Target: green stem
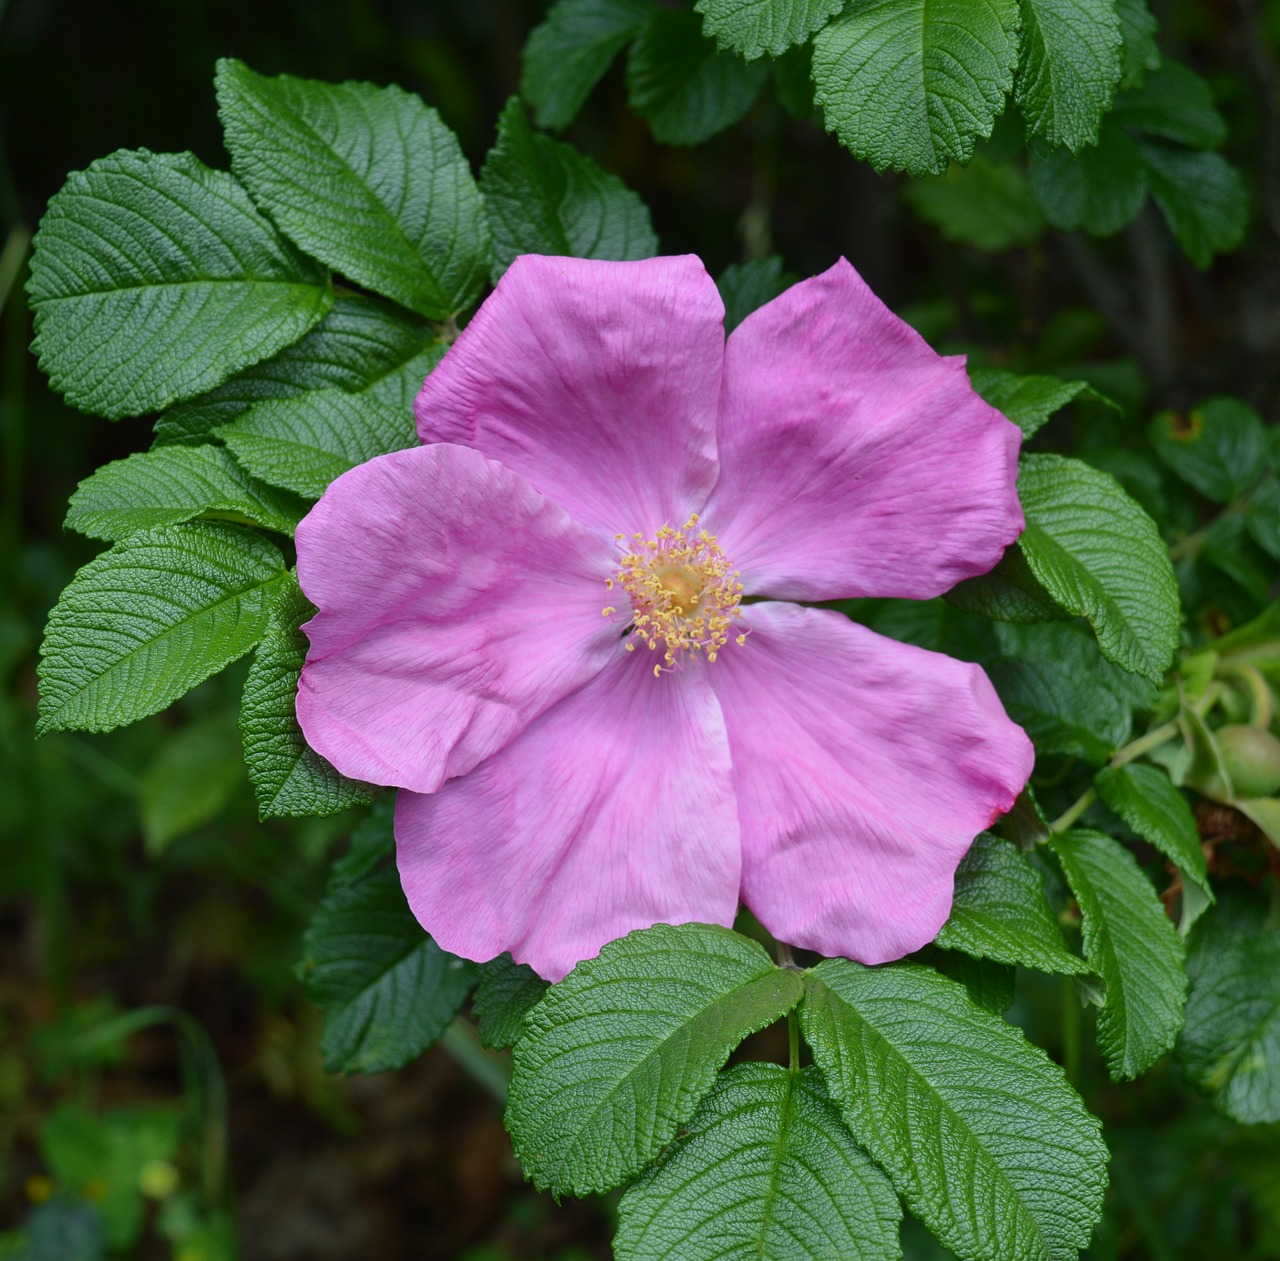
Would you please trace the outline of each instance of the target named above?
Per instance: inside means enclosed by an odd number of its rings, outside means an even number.
[[[792,1008],[787,1017],[788,1025],[789,1051],[789,1067],[792,1074],[797,1074],[800,1070],[800,1054],[799,1023],[796,1009]]]
[[[1123,765],[1140,757],[1177,737],[1181,730],[1176,720],[1170,720],[1126,745],[1116,752],[1108,764],[1114,767]]]
[[[1097,798],[1096,790],[1090,788],[1083,793],[1066,811],[1050,824],[1050,832],[1055,835],[1061,834],[1070,828]]]

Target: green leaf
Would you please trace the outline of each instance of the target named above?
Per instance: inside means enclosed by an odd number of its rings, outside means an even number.
[[[814,1067],[795,1073],[775,1064],[742,1063],[722,1074],[683,1134],[656,1167],[648,1171],[627,1192],[619,1206],[620,1224],[614,1247],[618,1261],[758,1261],[762,1258],[845,1258],[860,1261],[898,1261],[901,1211],[890,1183],[852,1139]]]
[[[776,255],[768,258],[728,266],[718,278],[716,283],[725,306],[725,331],[728,335],[750,314],[778,296],[796,282],[796,277],[784,270],[782,259]]]
[[[239,721],[244,758],[256,795],[260,817],[327,815],[371,798],[376,789],[343,776],[306,744],[295,714],[297,688],[308,645],[300,625],[316,612],[300,591],[295,576],[289,575],[273,601],[268,628],[259,644],[243,690]]]
[[[828,960],[808,973],[800,1015],[804,1034],[853,1135],[887,1173],[909,1208],[963,1261],[1055,1261],[1086,1245],[1101,1211],[1107,1154],[1097,1120],[1088,1114],[1058,1067],[1015,1028],[971,1001],[963,986],[922,967],[899,965],[868,969],[844,960]]]
[[[1095,776],[1094,784],[1101,800],[1139,836],[1157,849],[1177,867],[1183,878],[1183,907],[1180,930],[1184,936],[1205,908],[1214,901],[1198,830],[1189,805],[1161,768],[1131,763],[1105,769]]]
[[[530,253],[619,260],[650,258],[659,249],[647,209],[635,192],[569,145],[534,133],[518,100],[511,98],[498,121],[498,141],[487,157],[479,181],[492,229],[494,246],[493,278],[495,282],[519,254]]]
[[[1237,887],[1225,889],[1217,907],[1200,921],[1188,942],[1187,972],[1189,983],[1185,1025],[1176,1053],[1188,1077],[1211,1097],[1224,1113],[1245,1125],[1280,1121],[1280,932],[1268,922],[1266,898]]]
[[[376,798],[367,814],[351,832],[348,849],[334,864],[331,870],[328,891],[332,892],[339,887],[359,883],[395,854],[394,821],[396,794],[392,790]]]
[[[1159,458],[1179,477],[1215,503],[1226,504],[1250,491],[1266,471],[1268,463],[1267,432],[1256,412],[1243,401],[1228,397],[1210,399],[1184,416],[1168,410],[1154,417],[1148,428],[1148,437]]]
[[[1131,854],[1113,839],[1096,832],[1075,829],[1050,840],[1082,913],[1084,954],[1091,967],[1106,983],[1106,998],[1098,1013],[1098,1040],[1113,1080],[1132,1078],[1147,1070],[1172,1046],[1182,1025],[1186,986],[1183,946],[1153,887]]]
[[[1023,457],[1018,488],[1028,525],[1018,543],[1031,571],[1053,600],[1067,612],[1087,618],[1105,657],[1128,671],[1141,674],[1158,685],[1176,650],[1181,616],[1177,584],[1165,545],[1153,521],[1112,477],[1074,459],[1048,454]]]
[[[293,397],[315,390],[334,388],[365,393],[401,414],[409,409],[424,379],[445,351],[426,321],[378,299],[354,294],[340,293],[326,318],[303,338],[271,358],[235,376],[210,393],[171,409],[156,424],[157,445],[202,443],[217,426],[228,423],[263,399]]]
[[[826,123],[847,147],[881,171],[890,167],[917,175],[942,173],[949,161],[969,162],[977,136],[988,136],[1012,82],[1017,50],[1018,0],[986,0],[980,5],[967,0],[861,0],[815,36],[813,66],[816,102],[823,107]]]
[[[919,216],[939,230],[947,239],[973,245],[983,250],[998,251],[1032,244],[1045,234],[1045,221],[1030,194],[1023,171],[1011,163],[996,163],[977,153],[966,167],[952,164],[943,176],[928,176],[903,188],[904,195]]]
[[[1028,139],[1036,137],[1074,152],[1097,141],[1100,118],[1109,109],[1121,72],[1121,31],[1114,0],[1022,0],[1021,54],[1015,96],[1026,122]]]
[[[588,96],[622,48],[643,29],[654,9],[653,0],[556,0],[544,21],[531,32],[522,52],[521,92],[533,106],[538,124],[545,128],[564,129],[576,116]]]
[[[53,388],[78,407],[115,419],[160,409],[213,388],[240,369],[268,357],[300,337],[324,315],[332,300],[326,278],[279,237],[231,175],[204,167],[192,154],[162,155],[140,150],[117,152],[72,175],[50,203],[35,239],[28,292],[35,315],[36,349]]]
[[[1030,191],[1049,222],[1064,231],[1082,228],[1096,236],[1111,236],[1136,219],[1146,199],[1148,189],[1147,170],[1137,143],[1110,117],[1101,124],[1098,143],[1074,156],[1065,148],[1048,150],[1033,148],[1029,159],[1028,178]]]
[[[167,737],[139,782],[138,804],[147,852],[153,856],[161,853],[174,841],[215,818],[242,783],[238,745],[234,726],[225,714],[217,714],[192,722]]]
[[[777,968],[761,946],[726,929],[697,923],[674,927],[660,924],[606,945],[598,957],[581,963],[531,1011],[515,1051],[507,1125],[525,1172],[539,1188],[580,1195],[616,1186],[630,1179],[662,1150],[695,1110],[730,1051],[747,1035],[780,1018],[797,1003],[802,987],[798,973]]]
[[[804,42],[845,6],[845,0],[697,0],[693,8],[703,16],[703,31],[722,48],[750,60],[766,55],[778,57],[794,45]]]
[[[152,527],[177,524],[199,517],[259,525],[291,537],[296,524],[305,511],[305,504],[251,479],[224,449],[208,446],[194,447],[169,447],[138,454],[107,464],[81,483],[71,498],[65,526],[93,538],[115,540]]]
[[[249,472],[269,483],[289,489],[316,500],[336,476],[376,456],[418,445],[412,410],[396,411],[366,394],[349,394],[339,390],[323,390],[288,399],[268,400],[254,405],[236,421],[215,431]]]
[[[1126,89],[1139,86],[1144,80],[1146,72],[1161,66],[1162,59],[1155,37],[1160,26],[1148,8],[1146,0],[1118,0],[1116,5],[1122,36],[1122,77],[1120,86]]]
[[[1008,964],[1019,964],[1050,973],[1077,974],[1088,972],[1087,964],[1067,950],[1061,932],[1046,899],[1040,875],[1014,845],[985,832],[978,837],[956,872],[954,898],[950,917],[936,938],[937,946]]]
[[[525,1017],[546,993],[549,984],[527,965],[516,964],[508,953],[479,966],[479,979],[473,999],[473,1010],[479,1035],[484,1045],[493,1048],[503,1048],[513,1046],[521,1034]]]
[[[291,240],[335,270],[431,319],[445,319],[468,307],[481,293],[490,260],[490,242],[479,194],[456,137],[425,104],[396,86],[381,88],[365,83],[329,84],[290,76],[264,77],[231,58],[218,62],[215,78],[219,112],[234,172]]]
[[[454,1017],[474,982],[474,965],[445,952],[421,929],[408,907],[395,869],[382,868],[359,882],[331,889],[317,910],[304,936],[304,958],[297,968],[310,1000],[327,1012],[321,1048],[327,1071],[373,1073],[404,1066],[436,1041]]]
[[[266,631],[270,599],[285,577],[283,558],[273,545],[250,530],[217,523],[190,523],[132,535],[84,566],[68,584],[50,616],[42,647],[39,734],[65,729],[103,731],[152,715],[251,649]]]
[[[733,55],[718,52],[714,43],[701,34],[698,15],[689,11],[657,9],[630,49],[627,66],[628,97],[632,108],[648,121],[655,140],[672,145],[698,145],[739,120],[755,101],[768,75],[768,62],[745,63]]]
[[[932,967],[942,975],[963,984],[972,1001],[994,1013],[1001,1014],[1010,1007],[1015,998],[1016,966],[997,962],[988,958],[979,958],[957,951],[927,947],[914,958]]]
[[[1246,507],[1246,526],[1253,541],[1274,559],[1280,560],[1280,480],[1273,478],[1267,480],[1250,498]]]
[[[1206,81],[1182,64],[1167,62],[1145,78],[1143,86],[1121,94],[1116,100],[1113,116],[1116,121],[1144,132],[1200,149],[1216,148],[1225,140],[1227,132],[1225,121],[1213,105],[1213,95]]]
[[[1055,604],[1032,573],[1022,552],[1016,548],[1008,548],[993,570],[961,582],[944,594],[945,602],[965,612],[976,613],[995,621],[1018,623],[1034,623],[1064,619],[1070,616]]]
[[[1173,234],[1186,255],[1200,269],[1208,268],[1215,253],[1231,250],[1242,241],[1249,217],[1248,194],[1239,171],[1218,154],[1173,149],[1153,144],[1141,144],[1141,150],[1151,191]]]
[[[1112,408],[1117,406],[1083,380],[1065,381],[1059,378],[1045,375],[1020,374],[990,367],[970,366],[968,370],[971,383],[978,394],[1020,428],[1025,441],[1031,437],[1061,408],[1078,399],[1101,403]]]

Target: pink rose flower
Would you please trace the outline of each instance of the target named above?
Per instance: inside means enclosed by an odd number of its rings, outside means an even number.
[[[726,341],[717,287],[694,256],[622,263],[528,256],[518,258],[423,387],[415,407],[421,447],[377,458],[338,477],[297,530],[298,578],[316,608],[296,709],[308,742],[345,775],[400,789],[395,818],[399,872],[412,910],[443,948],[480,961],[505,951],[554,980],[612,939],[657,922],[733,922],[740,899],[780,941],[869,963],[891,960],[930,942],[949,915],[955,869],[975,835],[1009,807],[1031,772],[1034,752],[979,667],[886,639],[833,612],[795,604],[871,595],[928,599],[993,566],[1024,525],[1015,487],[1020,432],[972,391],[961,358],[941,358],[871,293],[847,261],[794,287],[746,319]]]

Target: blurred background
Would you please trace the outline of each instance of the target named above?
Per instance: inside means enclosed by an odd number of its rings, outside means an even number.
[[[29,353],[30,321],[21,290],[29,237],[66,174],[118,148],[191,149],[209,165],[226,167],[211,87],[215,59],[233,54],[260,72],[401,84],[437,108],[478,170],[503,103],[518,88],[521,46],[546,5],[511,0],[0,0],[0,729],[0,1257],[86,1261],[106,1256],[187,1261],[339,1261],[346,1258],[576,1261],[610,1257],[611,1203],[554,1203],[524,1185],[504,1132],[491,1063],[463,1044],[437,1047],[404,1072],[341,1080],[324,1074],[317,1049],[321,1022],[293,975],[303,930],[354,818],[259,824],[240,762],[235,719],[243,666],[203,686],[159,718],[106,736],[60,734],[33,741],[40,627],[60,589],[97,548],[60,528],[70,491],[98,465],[150,445],[150,418],[114,423],[76,413],[47,391]],[[693,151],[659,146],[626,104],[620,63],[599,87],[568,137],[646,199],[665,252],[699,252],[714,275],[733,263],[777,253],[797,277],[824,269],[841,253],[939,348],[972,350],[1010,368],[1086,378],[1124,405],[1122,417],[1077,415],[1053,434],[1059,449],[1106,448],[1112,471],[1175,532],[1192,528],[1200,507],[1132,453],[1150,413],[1229,391],[1274,418],[1280,377],[1280,118],[1276,106],[1280,3],[1249,0],[1157,2],[1163,48],[1205,75],[1230,126],[1224,152],[1246,174],[1254,219],[1244,246],[1200,273],[1176,250],[1151,206],[1130,229],[1105,243],[1049,231],[1033,218],[981,240],[897,176],[879,176],[844,152],[817,122],[782,110],[772,85],[742,123]],[[1233,1128],[1193,1095],[1168,1060],[1136,1085],[1111,1086],[1075,1022],[1092,1020],[1058,981],[1022,979],[1011,1017],[1060,1058],[1068,1036],[1085,1049],[1070,1067],[1091,1108],[1105,1118],[1114,1155],[1108,1215],[1090,1258],[1280,1258],[1280,1149],[1274,1132]],[[1194,619],[1235,623],[1255,607],[1229,575],[1195,574]],[[907,1232],[909,1258],[941,1256],[922,1234]]]

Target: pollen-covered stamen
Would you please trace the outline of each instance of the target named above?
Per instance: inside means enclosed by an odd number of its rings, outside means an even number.
[[[664,654],[662,663],[654,667],[656,675],[675,667],[683,652],[704,652],[711,662],[733,633],[743,589],[738,571],[732,570],[714,535],[699,527],[699,516],[693,513],[683,526],[664,525],[651,540],[640,534],[615,536],[624,550],[615,581],[631,598],[633,633],[626,649],[634,650],[637,640]],[[606,605],[604,612],[607,617],[618,610]],[[612,578],[606,585],[612,591],[616,583]],[[737,633],[739,645],[746,637]]]

